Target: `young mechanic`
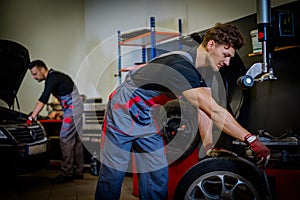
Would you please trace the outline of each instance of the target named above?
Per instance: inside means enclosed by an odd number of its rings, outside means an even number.
[[[211,96],[202,77],[196,68],[207,67],[212,67],[215,71],[226,65],[229,65],[230,59],[235,55],[235,51],[243,46],[243,39],[239,30],[234,25],[217,23],[213,28],[209,29],[203,39],[202,43],[196,48],[186,54],[176,53],[171,53],[154,59],[147,64],[140,68],[129,72],[126,77],[124,82],[115,90],[111,93],[107,107],[103,128],[101,147],[101,162],[100,173],[96,189],[95,196],[96,200],[106,200],[119,199],[123,180],[131,157],[131,152],[134,152],[134,156],[137,164],[139,195],[142,200],[146,200],[150,199],[161,200],[166,199],[168,187],[168,164],[166,159],[163,136],[162,136],[160,123],[156,117],[155,113],[160,106],[175,98],[179,98],[182,96],[201,111],[206,117],[210,119],[224,132],[242,141],[245,141],[252,149],[261,163],[268,161],[270,150],[253,135],[240,125],[228,111],[216,103],[216,102]],[[191,61],[188,55],[192,57]]]

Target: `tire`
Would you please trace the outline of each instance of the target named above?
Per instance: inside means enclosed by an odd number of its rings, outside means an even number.
[[[174,195],[175,200],[209,199],[216,200],[222,199],[239,200],[266,200],[270,199],[268,195],[268,188],[264,178],[263,172],[261,171],[252,163],[243,159],[234,157],[213,157],[209,158],[206,158],[198,163],[188,170],[179,182],[176,188]]]
[[[175,162],[175,161],[184,159],[185,158],[192,153],[199,144],[200,140],[200,135],[198,129],[197,110],[193,107],[186,101],[174,100],[164,106],[164,112],[166,112],[166,119],[163,125],[163,133],[165,138],[166,144],[167,159],[169,163]]]

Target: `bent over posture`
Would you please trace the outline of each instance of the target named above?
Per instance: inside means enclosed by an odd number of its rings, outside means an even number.
[[[34,79],[40,82],[45,80],[45,87],[32,113],[29,117],[28,123],[38,116],[38,115],[48,101],[50,94],[54,95],[59,100],[63,110],[63,115],[62,124],[59,137],[61,150],[62,153],[61,174],[51,181],[54,183],[61,183],[70,182],[74,179],[83,179],[83,169],[84,165],[83,156],[83,147],[78,133],[82,132],[82,126],[83,102],[73,81],[69,76],[61,72],[51,69],[49,70],[44,62],[40,60],[34,60],[29,65],[29,69]]]
[[[147,64],[140,68],[129,72],[125,80],[109,97],[103,128],[101,148],[101,163],[100,172],[95,195],[96,200],[102,199],[106,200],[119,199],[124,176],[128,168],[128,164],[131,157],[131,153],[134,152],[138,175],[138,183],[140,199],[149,200],[160,200],[166,199],[168,186],[168,165],[165,153],[163,137],[161,131],[160,122],[155,113],[160,107],[172,99],[184,97],[195,107],[199,109],[206,117],[211,119],[222,131],[250,145],[258,157],[262,161],[266,161],[269,155],[269,149],[264,145],[253,135],[240,125],[228,111],[216,103],[207,90],[206,83],[197,69],[201,67],[211,67],[215,70],[219,70],[222,66],[229,65],[230,58],[234,56],[236,49],[240,49],[243,44],[243,39],[239,31],[235,26],[228,24],[216,24],[216,26],[208,30],[201,44],[187,53],[169,53],[154,59]]]

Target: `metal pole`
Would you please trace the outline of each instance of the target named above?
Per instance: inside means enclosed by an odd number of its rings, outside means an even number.
[[[263,60],[263,67],[262,71],[265,73],[266,73],[268,72],[269,62],[268,56],[269,52],[268,45],[269,35],[268,35],[270,28],[270,0],[258,0],[256,1],[257,5],[257,15],[258,35],[258,40],[263,43],[262,44],[263,50],[262,48]]]
[[[179,31],[178,29],[179,33],[179,50],[182,50],[183,49],[182,42],[182,21],[180,18],[178,21],[178,27]]]
[[[118,34],[118,74],[117,72],[118,76],[117,74],[118,78],[118,80],[119,86],[121,83],[121,70],[120,72],[121,68],[121,44],[120,46],[121,38],[121,33],[119,29]]]
[[[151,58],[149,59],[154,59],[152,58],[156,57],[156,37],[155,33],[156,35],[155,30],[155,17],[151,17],[150,19],[150,23],[151,39]]]

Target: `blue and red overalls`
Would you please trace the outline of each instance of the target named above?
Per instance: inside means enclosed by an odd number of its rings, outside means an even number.
[[[80,138],[79,134],[81,134],[82,130],[83,121],[82,117],[83,111],[83,102],[73,81],[69,76],[61,72],[50,69],[46,78],[45,82],[45,86],[44,90],[39,99],[42,103],[46,104],[51,94],[57,98],[60,102],[63,110],[63,115],[62,124],[59,137],[60,139],[60,144],[62,155],[62,161],[61,166],[62,172],[61,176],[70,176],[68,177],[78,176],[78,177],[82,176],[84,164],[83,157],[83,147]]]
[[[128,73],[125,80],[109,97],[103,127],[101,146],[101,164],[99,178],[95,195],[95,200],[106,199],[104,200],[119,199],[123,180],[126,172],[131,169],[129,163],[133,151],[136,164],[136,168],[138,175],[139,194],[140,198],[145,200],[152,199],[157,200],[162,199],[166,199],[168,188],[168,163],[166,159],[164,144],[164,140],[161,133],[162,128],[155,115],[162,105],[182,94],[182,91],[203,85],[201,76],[190,62],[178,55],[172,55],[157,60],[145,66],[141,69]],[[169,63],[170,67],[161,63]],[[192,80],[185,80],[190,77]]]
[[[76,88],[70,94],[62,96],[56,96],[61,103],[63,111],[63,115],[62,124],[60,132],[60,144],[62,155],[62,159],[61,168],[63,176],[82,176],[84,166],[83,149],[82,143],[80,139],[80,133],[82,133],[82,129],[83,121],[82,117],[83,111],[83,104],[79,94]]]

